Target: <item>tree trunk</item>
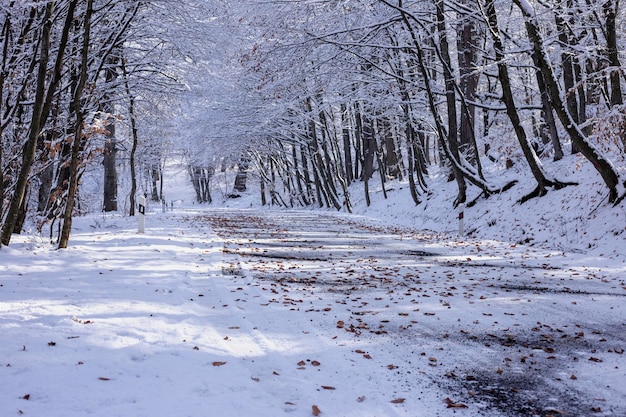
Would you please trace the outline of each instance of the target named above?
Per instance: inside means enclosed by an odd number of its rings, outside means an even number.
[[[577,44],[575,37],[572,31],[572,0],[557,0],[555,3],[555,21],[559,40],[562,46],[561,63],[566,100],[566,106],[574,122],[578,125],[582,125],[586,119],[586,98],[584,92],[584,85],[580,83],[581,79],[581,69],[579,60],[573,52]],[[580,152],[573,141],[571,150],[572,154]]]
[[[563,152],[556,125],[553,112],[553,106],[548,95],[542,73],[539,69],[535,69],[537,84],[540,92],[543,110],[542,114],[549,140],[552,145],[554,152],[554,161],[560,161],[563,157]]]
[[[245,192],[247,188],[246,184],[247,180],[247,174],[249,167],[249,162],[248,157],[242,156],[238,164],[238,169],[235,180],[234,187],[235,192]]]
[[[437,28],[439,37],[441,56],[443,63],[443,73],[445,86],[448,122],[447,137],[448,145],[451,153],[456,160],[461,160],[460,155],[458,137],[458,129],[456,104],[455,81],[453,77],[447,37],[447,32],[444,5],[444,0],[436,0]],[[452,170],[458,187],[458,194],[454,204],[456,206],[466,201],[466,185],[464,176],[458,166],[451,161]]]
[[[61,249],[67,248],[69,240],[72,224],[74,205],[78,187],[80,156],[80,151],[83,144],[84,110],[82,107],[82,97],[87,79],[87,73],[90,38],[91,23],[93,0],[87,0],[87,8],[85,14],[83,32],[84,30],[79,78],[72,98],[71,109],[71,113],[75,115],[76,119],[74,130],[74,141],[72,144],[72,151],[70,165],[70,178],[67,201],[63,218],[63,224],[59,241],[58,248]]]
[[[603,10],[605,15],[606,21],[605,29],[607,46],[607,56],[609,64],[610,96],[610,102],[611,106],[619,105],[623,104],[622,92],[621,87],[620,78],[621,64],[619,58],[619,52],[616,19],[619,0],[606,0],[603,6]],[[626,148],[626,136],[622,135],[622,139]]]
[[[103,191],[103,211],[109,212],[118,210],[117,192],[118,184],[118,179],[116,159],[117,152],[116,125],[114,114],[114,107],[110,100],[109,94],[104,94],[104,102],[101,108],[105,118],[105,139],[103,157],[104,178]],[[113,83],[117,78],[117,71],[115,66],[119,57],[112,57],[108,59],[108,66],[105,70],[105,88]]]
[[[130,89],[126,67],[125,59],[122,58],[121,63],[121,67],[124,79],[125,90],[129,100],[129,107],[128,109],[131,129],[132,145],[129,157],[130,172],[131,178],[131,188],[129,198],[129,216],[135,216],[135,207],[137,188],[136,165],[136,153],[138,145],[138,132],[136,123],[135,106],[135,98]]]
[[[354,181],[354,174],[353,176],[354,169],[352,157],[352,150],[350,136],[350,131],[351,119],[349,116],[347,106],[343,103],[341,107],[342,123],[342,132],[343,150],[344,162],[346,173],[346,180],[349,185]]]
[[[459,142],[463,150],[468,149],[468,157],[470,161],[476,164],[480,164],[478,149],[474,134],[476,106],[473,104],[476,99],[476,92],[478,85],[479,73],[476,62],[476,53],[478,41],[475,23],[472,16],[467,16],[462,18],[460,27],[457,32],[457,44],[460,79],[460,88],[463,99],[463,110],[460,116]],[[468,0],[463,0],[462,4],[466,7],[471,7]]]

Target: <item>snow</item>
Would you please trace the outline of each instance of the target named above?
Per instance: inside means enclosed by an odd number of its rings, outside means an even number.
[[[415,208],[403,183],[395,184],[387,201],[378,194],[368,209],[359,199],[360,188],[352,189],[356,213],[258,208],[255,189],[238,199],[222,201],[218,190],[214,206],[192,205],[192,193],[182,179],[166,186],[166,194],[176,201],[174,210],[163,213],[160,207],[149,207],[145,234],[137,234],[137,219],[118,214],[99,214],[76,218],[69,249],[58,251],[34,231],[13,238],[11,246],[0,248],[0,408],[2,415],[47,416],[312,416],[476,416],[561,415],[626,416],[626,312],[626,242],[624,206],[607,206],[597,178],[583,167],[571,172],[571,159],[558,167],[557,175],[582,182],[520,206],[512,203],[531,189],[520,186],[465,210],[466,237],[458,236],[452,184],[434,178],[434,186],[444,190]]]

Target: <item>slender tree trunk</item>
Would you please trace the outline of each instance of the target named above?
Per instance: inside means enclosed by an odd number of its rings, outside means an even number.
[[[234,190],[237,192],[245,192],[247,188],[246,184],[247,180],[247,174],[249,167],[249,161],[246,156],[242,156],[240,159],[234,185]]]
[[[342,123],[342,134],[344,162],[346,173],[346,180],[349,185],[354,181],[354,176],[353,174],[354,170],[352,156],[352,149],[351,144],[350,133],[351,119],[349,115],[347,106],[343,103],[341,107]]]
[[[543,110],[542,115],[548,132],[547,132],[554,151],[554,161],[562,160],[563,156],[563,152],[556,125],[553,112],[553,106],[548,95],[542,73],[539,69],[535,69],[537,84],[540,92]]]
[[[460,155],[458,137],[458,129],[456,104],[455,81],[453,77],[447,37],[447,30],[445,17],[444,0],[436,0],[437,27],[439,38],[441,54],[443,61],[443,72],[446,94],[447,112],[448,120],[447,139],[450,151],[456,160],[461,160]],[[452,170],[458,187],[458,194],[455,202],[455,206],[466,201],[466,185],[464,176],[461,170],[451,161]]]
[[[468,157],[470,161],[477,165],[479,173],[482,171],[478,149],[474,132],[475,126],[476,106],[473,104],[476,99],[476,92],[478,87],[479,73],[477,66],[477,56],[478,33],[473,16],[468,16],[461,19],[461,23],[457,33],[457,44],[460,79],[459,88],[463,99],[460,117],[459,141],[463,150],[468,149]],[[464,7],[471,7],[470,0],[463,0],[462,3]]]
[[[617,28],[616,22],[619,0],[605,0],[603,7],[606,20],[605,30],[607,46],[607,57],[609,62],[610,98],[611,106],[619,105],[623,104],[620,73],[621,69],[621,65],[619,55]],[[622,138],[626,148],[626,136],[623,134]]]
[[[72,144],[72,151],[70,165],[70,178],[67,201],[63,218],[63,224],[59,241],[58,248],[61,249],[67,248],[71,231],[74,206],[78,188],[80,158],[80,151],[85,140],[83,132],[84,122],[83,93],[87,79],[87,73],[91,26],[91,19],[93,11],[93,0],[87,0],[87,7],[85,12],[83,32],[83,45],[81,53],[81,64],[78,83],[74,92],[71,105],[71,112],[75,115],[76,119],[74,130],[74,141]]]
[[[103,155],[104,180],[103,189],[103,209],[105,212],[118,211],[118,206],[117,196],[118,188],[117,159],[117,151],[116,124],[114,114],[114,107],[107,93],[104,97],[104,102],[101,108],[105,118],[105,139]],[[112,84],[118,78],[116,66],[119,57],[111,57],[107,60],[109,65],[105,68],[105,87]]]
[[[129,161],[131,178],[131,188],[129,198],[129,216],[135,216],[135,208],[137,188],[136,163],[136,153],[138,145],[138,132],[136,123],[135,106],[135,98],[130,89],[126,67],[125,59],[122,57],[121,65],[126,93],[129,101],[129,115],[132,141],[132,145],[129,157]]]

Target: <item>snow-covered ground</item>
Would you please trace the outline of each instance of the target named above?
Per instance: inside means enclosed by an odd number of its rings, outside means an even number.
[[[355,214],[256,208],[256,193],[223,202],[217,190],[215,207],[193,206],[189,187],[175,181],[165,193],[176,202],[174,212],[161,213],[161,207],[149,207],[145,234],[137,234],[137,219],[117,214],[77,217],[69,249],[57,252],[45,239],[32,233],[14,237],[11,246],[0,248],[0,411],[2,415],[49,416],[312,416],[514,416],[523,415],[626,416],[626,309],[625,203],[615,208],[601,203],[603,196],[592,175],[560,172],[583,183],[518,206],[513,201],[531,190],[521,186],[465,211],[465,223],[470,237],[459,237],[450,184],[437,184],[445,190],[425,203],[431,210],[412,206],[407,190],[397,183],[386,201],[378,195],[366,209],[354,189]]]

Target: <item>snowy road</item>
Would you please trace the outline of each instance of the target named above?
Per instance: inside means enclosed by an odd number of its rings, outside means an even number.
[[[460,242],[429,234],[386,227],[345,217],[296,212],[283,213],[218,213],[206,216],[224,240],[226,269],[250,285],[262,288],[259,303],[303,332],[332,365],[319,369],[330,373],[346,401],[370,397],[368,407],[404,399],[393,414],[385,408],[371,415],[446,415],[442,408],[471,408],[489,415],[606,415],[625,415],[626,367],[621,364],[626,340],[624,277],[606,270],[577,266],[575,259],[494,242]],[[265,331],[272,331],[275,323],[270,319],[269,323],[255,322]],[[345,409],[333,410],[330,415],[342,415]]]
[[[334,213],[230,210],[221,209],[149,214],[145,235],[137,235],[133,219],[119,217],[78,219],[70,249],[60,252],[28,236],[16,237],[16,243],[0,252],[0,415],[169,417],[173,416],[267,417],[286,416],[380,417],[489,416],[626,416],[626,364],[625,267],[615,262],[541,251],[500,242],[461,241],[453,237],[385,226],[365,218]]]

